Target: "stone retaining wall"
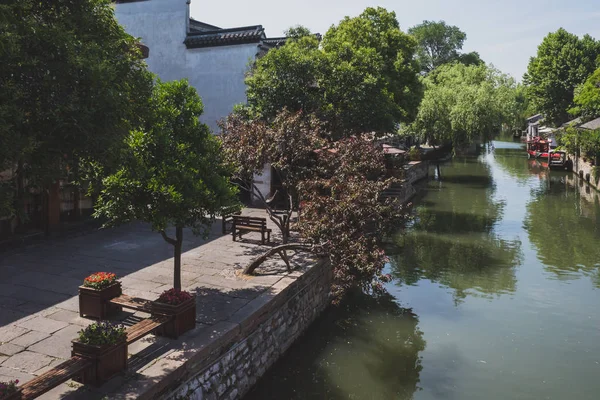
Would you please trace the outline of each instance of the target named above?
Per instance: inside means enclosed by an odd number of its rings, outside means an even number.
[[[196,363],[192,360],[188,361],[185,374],[180,377],[177,388],[171,385],[163,390],[163,395],[155,397],[167,400],[184,399],[239,399],[248,391],[267,370],[291,345],[299,336],[330,303],[330,289],[332,281],[332,270],[328,262],[322,261],[297,278],[278,294],[260,307],[253,311],[253,315],[242,322],[239,330],[226,334],[202,351],[204,358]]]
[[[427,177],[429,170],[429,161],[414,161],[407,164],[406,173],[406,180],[411,184],[415,183]]]
[[[587,182],[595,188],[600,190],[600,181],[594,177],[592,164],[588,161],[583,161],[584,158],[573,155],[568,155],[573,161],[573,172],[581,179]]]

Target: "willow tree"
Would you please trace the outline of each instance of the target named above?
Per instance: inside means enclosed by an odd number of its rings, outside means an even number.
[[[121,167],[103,180],[103,187],[96,208],[96,216],[106,216],[109,226],[138,220],[150,223],[153,229],[161,234],[166,242],[174,246],[174,288],[181,290],[181,256],[184,227],[191,228],[194,234],[201,234],[206,237],[215,217],[222,214],[222,210],[236,205],[235,190],[229,181],[231,172],[222,158],[220,143],[205,124],[198,122],[204,107],[194,88],[184,80],[164,83],[159,81],[154,88],[150,104],[152,112],[142,129],[132,131],[126,140],[121,159]],[[175,227],[175,237],[169,237],[166,232],[171,225]]]
[[[516,85],[514,80],[485,65],[475,66],[467,66],[460,64],[448,64],[440,67],[424,80],[426,89],[417,117],[411,128],[422,140],[435,144],[449,142],[458,147],[468,145],[477,140],[486,140],[499,131],[504,123],[514,123],[520,108],[518,101]]]

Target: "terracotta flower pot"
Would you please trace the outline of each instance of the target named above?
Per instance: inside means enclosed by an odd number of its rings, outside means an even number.
[[[196,297],[192,295],[192,298],[178,305],[173,305],[162,303],[156,301],[152,302],[151,310],[153,315],[174,316],[174,318],[166,324],[156,330],[156,335],[165,336],[171,338],[176,338],[188,331],[195,328],[196,312]]]
[[[123,371],[127,368],[127,363],[128,349],[126,340],[124,340],[112,345],[98,346],[83,344],[76,340],[72,340],[72,356],[78,356],[86,358],[94,362],[92,367],[82,372],[80,376],[74,380],[84,384],[90,384],[98,386],[105,382],[115,375]]]
[[[109,303],[110,300],[121,295],[122,291],[120,282],[116,282],[111,285],[103,289],[99,290],[84,286],[79,286],[79,302],[80,316],[85,317],[96,318],[102,320],[107,318],[108,316],[121,311],[121,307]]]

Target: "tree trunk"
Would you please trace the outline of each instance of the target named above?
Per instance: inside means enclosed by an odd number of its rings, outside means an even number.
[[[282,217],[281,225],[282,225],[281,231],[282,235],[282,242],[283,244],[287,244],[289,239],[289,216],[285,213]]]
[[[257,268],[270,257],[276,254],[280,254],[288,266],[288,270],[290,268],[288,264],[286,250],[292,250],[312,252],[314,249],[312,246],[300,244],[286,244],[272,248],[249,264],[247,266],[244,270],[244,274],[251,275],[254,271]]]
[[[174,289],[181,290],[181,255],[183,235],[183,228],[180,226],[176,226],[176,238],[174,248]]]

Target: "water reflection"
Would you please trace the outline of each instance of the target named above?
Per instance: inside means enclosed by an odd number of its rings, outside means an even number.
[[[442,171],[441,182],[430,182],[426,196],[414,210],[413,222],[408,231],[398,236],[395,241],[395,250],[390,251],[392,274],[399,285],[415,285],[422,279],[427,279],[453,289],[455,303],[460,303],[467,295],[486,296],[514,292],[516,287],[515,267],[521,263],[520,241],[516,240],[506,240],[499,237],[493,232],[494,225],[502,218],[505,202],[495,199],[495,185],[488,165],[483,158],[458,158]]]
[[[422,367],[419,353],[425,349],[426,343],[418,327],[419,319],[411,310],[400,307],[392,296],[386,295],[379,299],[356,293],[347,298],[340,306],[327,310],[310,329],[286,354],[285,361],[276,363],[246,398],[251,399],[381,399],[410,400],[418,389],[419,377]]]
[[[526,183],[534,176],[546,176],[548,171],[541,161],[537,160],[527,160],[526,152],[521,148],[516,149],[511,147],[499,147],[494,150],[493,154],[494,160],[499,167],[506,173],[515,178],[521,185]]]
[[[538,259],[544,264],[546,270],[553,273],[557,278],[565,280],[586,276],[590,277],[596,286],[600,288],[600,246],[598,245],[600,237],[600,205],[597,192],[586,190],[587,185],[583,186],[578,184],[571,175],[564,173],[554,173],[540,185],[532,190],[532,200],[527,206],[527,215],[524,222],[524,228],[528,233],[530,241],[536,246]]]

